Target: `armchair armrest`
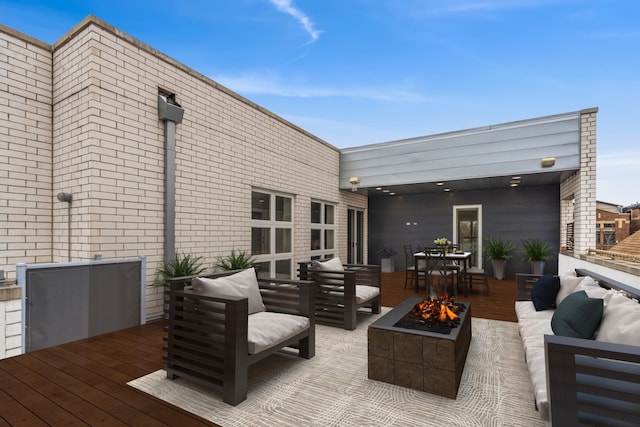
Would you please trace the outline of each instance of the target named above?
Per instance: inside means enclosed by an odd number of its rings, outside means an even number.
[[[258,278],[258,282],[263,301],[268,311],[273,311],[304,316],[309,318],[313,325],[315,315],[315,309],[314,311],[316,283],[310,280],[287,279],[271,278]]]
[[[640,347],[567,337],[545,335],[545,344],[547,379],[552,424],[559,425],[595,424],[602,425],[640,425]]]
[[[524,301],[531,300],[531,290],[536,282],[542,275],[532,274],[516,273],[516,280],[517,291],[516,300],[519,301]]]

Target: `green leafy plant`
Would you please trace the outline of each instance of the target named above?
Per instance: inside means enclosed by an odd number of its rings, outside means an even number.
[[[245,269],[258,266],[258,263],[253,255],[250,254],[245,251],[237,251],[234,248],[229,255],[219,256],[215,265],[216,268],[227,271],[234,270]]]
[[[387,247],[383,244],[379,250],[378,249],[378,254],[381,259],[384,258],[391,258],[397,254],[396,250],[392,248],[388,247]]]
[[[552,247],[549,243],[541,241],[537,237],[532,239],[527,239],[523,240],[523,246],[521,250],[529,262],[540,261],[546,261],[551,259],[551,255]]]
[[[176,254],[172,260],[167,261],[163,261],[156,273],[163,279],[156,282],[160,284],[164,284],[168,278],[198,275],[206,270],[203,266],[202,268],[203,258],[204,257],[181,253],[183,254]]]
[[[515,246],[510,242],[505,241],[500,238],[489,237],[486,241],[486,253],[488,261],[499,260],[509,260],[515,248]]]

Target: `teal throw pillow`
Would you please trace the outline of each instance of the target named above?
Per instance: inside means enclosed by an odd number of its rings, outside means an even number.
[[[603,311],[603,299],[597,298],[589,298],[584,290],[570,294],[559,305],[552,316],[551,325],[554,334],[564,336],[588,339],[593,339],[594,335],[598,328],[602,319]]]
[[[531,297],[536,311],[541,311],[553,308],[555,305],[556,298],[560,288],[560,276],[548,274],[549,275],[544,275],[539,278],[531,289]]]

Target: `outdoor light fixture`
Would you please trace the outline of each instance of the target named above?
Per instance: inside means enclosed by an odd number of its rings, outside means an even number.
[[[541,159],[541,167],[547,168],[555,165],[555,160],[557,160],[553,157],[547,157]]]
[[[71,203],[73,199],[73,197],[71,193],[70,193],[61,192],[57,194],[57,199],[62,202],[67,202]]]
[[[358,188],[358,183],[359,185],[360,181],[359,177],[355,176],[354,177],[350,177],[349,181],[352,186],[352,191],[355,192],[356,192]]]

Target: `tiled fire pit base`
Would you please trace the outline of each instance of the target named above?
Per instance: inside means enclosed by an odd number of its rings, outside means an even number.
[[[392,326],[411,310],[423,298],[411,298],[406,300],[368,327],[368,378],[456,399],[472,335],[471,326],[471,308],[469,303],[463,303],[466,307],[461,316],[461,324],[448,335]]]

